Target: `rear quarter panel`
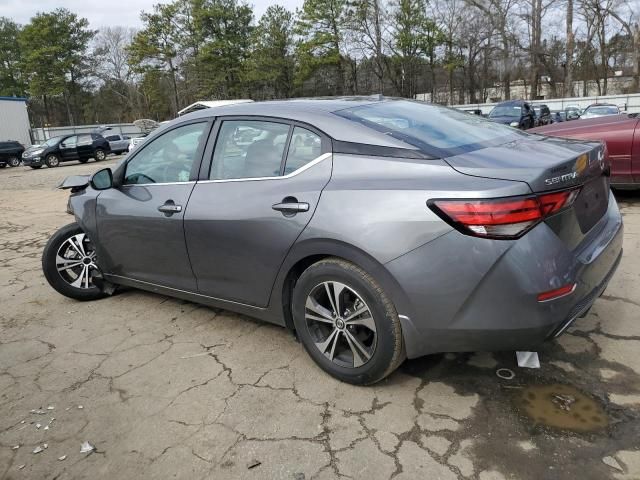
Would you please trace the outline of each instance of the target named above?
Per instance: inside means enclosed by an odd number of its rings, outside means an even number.
[[[353,246],[383,264],[452,230],[452,228],[428,208],[426,202],[433,198],[486,198],[531,193],[528,185],[522,182],[473,177],[458,173],[443,160],[411,160],[394,158],[335,154],[332,178],[324,190],[314,216],[298,241],[303,241],[315,238],[330,239]]]

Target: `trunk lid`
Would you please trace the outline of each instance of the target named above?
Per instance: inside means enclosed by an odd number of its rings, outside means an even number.
[[[561,238],[575,245],[602,217],[608,208],[610,168],[605,146],[601,143],[529,135],[523,138],[501,145],[487,148],[451,157],[446,160],[453,168],[461,173],[473,176],[526,182],[534,193],[539,193],[580,187],[580,191],[569,211],[557,214],[557,218],[550,217],[547,222]]]

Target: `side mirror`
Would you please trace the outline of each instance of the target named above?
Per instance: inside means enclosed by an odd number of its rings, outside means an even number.
[[[90,180],[90,184],[93,189],[98,190],[105,190],[113,187],[113,176],[112,172],[110,168],[105,168],[96,172],[91,176]]]

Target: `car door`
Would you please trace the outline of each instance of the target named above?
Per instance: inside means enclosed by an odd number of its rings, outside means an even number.
[[[309,126],[262,118],[223,118],[218,121],[213,133],[216,137],[215,151],[210,141],[199,179],[194,189],[185,215],[185,234],[189,253],[200,293],[209,296],[255,306],[266,306],[278,271],[289,250],[312,217],[323,189],[330,179],[332,164],[330,139]],[[213,160],[207,165],[206,158]]]
[[[640,184],[640,120],[638,120],[635,127],[632,143],[631,170],[632,169],[634,183]]]
[[[62,140],[59,145],[59,149],[61,161],[65,161],[74,160],[78,159],[77,151],[77,147],[78,135],[72,135]]]
[[[196,291],[196,284],[187,253],[183,227],[184,212],[196,180],[205,143],[213,122],[206,119],[179,124],[157,136],[134,153],[118,171],[121,186],[104,191],[99,195],[96,215],[100,250],[98,252],[102,269],[108,275],[113,275],[182,290]]]
[[[93,155],[93,140],[91,134],[82,134],[77,136],[77,143],[76,147],[78,158],[81,159],[91,158]]]

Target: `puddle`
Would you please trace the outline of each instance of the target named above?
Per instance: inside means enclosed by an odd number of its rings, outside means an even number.
[[[594,399],[572,386],[560,384],[536,385],[525,387],[517,393],[515,398],[516,406],[537,425],[577,432],[591,432],[604,429],[609,423],[608,418],[601,405]]]

